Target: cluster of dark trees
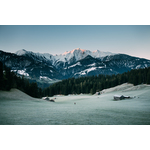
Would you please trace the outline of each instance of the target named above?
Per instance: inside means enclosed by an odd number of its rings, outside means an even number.
[[[7,67],[5,65],[4,67],[1,61],[0,63],[0,90],[3,90],[8,91],[12,88],[16,88],[20,90],[33,97],[38,98],[42,97],[42,89],[37,86],[37,83],[34,82],[30,83],[29,80],[25,79],[24,77],[20,77],[18,76]]]
[[[122,74],[112,75],[100,75],[96,76],[86,77],[76,78],[78,79],[73,78],[67,79],[60,82],[54,84],[49,87],[44,89],[43,91],[43,95],[46,96],[52,96],[57,94],[61,94],[65,95],[72,94],[89,93],[94,94],[97,92],[95,91],[100,91],[104,89],[109,88],[125,83],[131,83],[135,85],[142,84],[150,84],[150,66],[149,68],[139,69],[129,71]]]
[[[43,96],[52,96],[57,94],[61,94],[65,95],[72,94],[89,93],[93,94],[104,89],[116,86],[125,83],[131,83],[135,85],[142,84],[150,84],[150,67],[148,68],[133,70],[126,72],[122,74],[112,75],[102,75],[86,77],[76,78],[72,78],[63,80],[50,86],[49,87],[42,90],[42,89],[38,87],[37,83],[33,82],[32,83],[28,80],[23,77],[18,76],[7,67],[2,64],[2,62],[0,62],[0,90],[9,90],[12,88],[16,88],[35,98],[39,98]]]

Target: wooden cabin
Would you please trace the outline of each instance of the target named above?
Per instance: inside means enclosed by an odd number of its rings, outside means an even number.
[[[118,95],[114,95],[114,100],[118,100],[129,99],[131,97],[129,96]]]

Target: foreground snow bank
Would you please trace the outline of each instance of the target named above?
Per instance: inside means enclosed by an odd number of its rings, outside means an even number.
[[[0,91],[0,100],[39,100],[37,99],[32,97],[17,89],[14,88],[9,91]]]

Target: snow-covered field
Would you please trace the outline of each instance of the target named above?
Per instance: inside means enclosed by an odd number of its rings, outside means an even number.
[[[9,92],[0,91],[0,124],[7,125],[7,124],[24,125],[85,125],[150,125],[150,85],[142,85],[134,86],[131,84],[124,84],[122,85],[108,89],[102,91],[103,94],[99,95],[79,95],[59,96],[55,96],[55,102],[50,102],[45,100],[32,98],[17,89],[13,89]],[[112,100],[114,95],[124,95],[133,97],[135,98],[116,101]]]

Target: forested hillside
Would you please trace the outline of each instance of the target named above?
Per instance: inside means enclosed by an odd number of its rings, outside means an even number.
[[[50,86],[50,87],[43,90],[43,95],[46,96],[52,96],[58,94],[62,94],[66,95],[71,94],[90,93],[93,94],[97,91],[101,91],[101,90],[119,85],[125,83],[131,83],[135,85],[142,84],[150,84],[150,66],[149,68],[141,69],[137,69],[129,71],[131,72],[126,72],[122,74],[112,75],[111,76],[107,75],[100,75],[96,76],[86,77],[76,78],[78,79],[73,78],[67,79],[60,82],[54,84]]]
[[[142,84],[150,84],[150,67],[148,68],[131,70],[129,73],[129,71],[122,74],[112,75],[103,75],[101,74],[97,76],[86,77],[76,78],[72,78],[63,80],[60,82],[54,84],[47,88],[43,89],[39,88],[35,82],[31,83],[26,79],[24,77],[20,77],[15,74],[15,73],[10,71],[10,69],[5,66],[4,67],[1,61],[0,63],[0,90],[9,90],[12,88],[16,88],[20,90],[33,97],[39,98],[43,96],[52,96],[57,94],[61,94],[65,95],[72,94],[89,93],[93,94],[97,91],[101,91],[101,90],[119,85],[125,83],[131,83],[135,85]]]
[[[8,91],[12,88],[16,88],[20,90],[33,97],[38,98],[42,97],[42,89],[37,86],[37,83],[31,83],[26,79],[24,77],[20,77],[18,76],[13,72],[11,72],[9,68],[5,66],[4,67],[1,61],[0,63],[0,90],[4,90]]]

